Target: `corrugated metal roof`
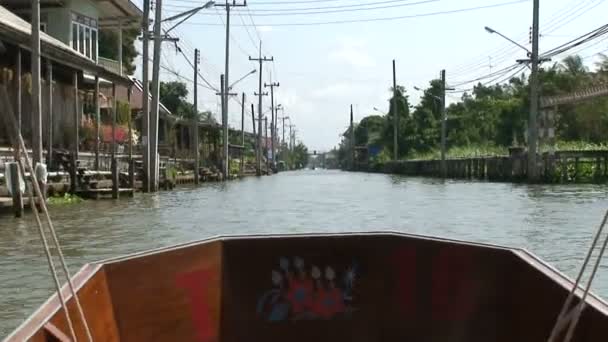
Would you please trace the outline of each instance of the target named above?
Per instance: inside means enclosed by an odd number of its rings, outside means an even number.
[[[106,78],[124,83],[130,83],[130,79],[119,75],[98,65],[93,61],[73,49],[59,40],[43,32],[40,32],[41,53],[43,57],[51,59],[60,64],[66,65],[76,69],[95,73]],[[29,50],[31,43],[31,25],[4,7],[0,5],[0,40],[19,45],[23,48]]]

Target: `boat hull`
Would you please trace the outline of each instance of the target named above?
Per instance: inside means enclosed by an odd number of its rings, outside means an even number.
[[[430,341],[546,341],[572,284],[570,280],[525,250],[394,233],[362,234],[232,237],[211,239],[105,261],[85,266],[75,277],[75,284],[96,341]],[[55,296],[9,337],[6,341],[45,341],[53,335],[53,327],[66,335],[67,327],[59,303]],[[608,336],[608,305],[596,296],[589,296],[573,341],[599,341]],[[81,323],[71,301],[70,311],[80,339],[86,339]]]

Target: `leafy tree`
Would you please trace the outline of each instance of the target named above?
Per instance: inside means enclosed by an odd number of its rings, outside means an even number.
[[[413,136],[414,130],[411,121],[409,110],[409,103],[405,88],[398,85],[396,91],[393,92],[392,87],[390,90],[393,95],[389,100],[389,112],[387,113],[384,128],[383,141],[385,146],[393,152],[394,140],[394,130],[395,116],[399,117],[399,125],[398,129],[399,135],[397,139],[400,155],[407,155],[413,146]],[[392,100],[396,97],[396,101]]]
[[[502,84],[488,85],[481,83],[473,87],[473,91],[464,93],[459,101],[450,105],[447,109],[447,138],[448,148],[475,146],[502,147],[525,144],[527,135],[527,125],[530,103],[530,88],[527,74],[522,73]],[[383,117],[375,115],[364,118],[355,128],[355,138],[358,145],[370,144],[373,129],[383,122],[383,128],[377,141],[381,144],[385,155],[392,155],[393,143],[393,115],[398,115],[400,123],[398,140],[401,157],[409,157],[421,155],[429,155],[440,146],[441,114],[439,97],[441,93],[441,84],[439,80],[431,80],[418,105],[414,107],[411,113],[405,89],[399,85],[397,89],[397,107],[393,108],[392,97],[389,101],[390,107],[389,113]],[[575,104],[559,105],[556,116],[556,135],[560,141],[585,141],[591,143],[604,143],[608,134],[608,98],[603,97]],[[540,69],[539,74],[541,96],[550,96],[566,94],[604,82],[608,79],[608,57],[604,55],[594,71],[589,70],[580,56],[570,56],[561,61]],[[347,166],[350,150],[350,131],[346,130],[338,150],[338,155],[342,166]]]
[[[135,41],[140,34],[141,30],[138,28],[129,29],[123,30],[122,38],[123,64],[124,72],[129,75],[134,74],[136,67],[134,61],[138,54],[134,44]],[[117,32],[110,30],[99,30],[98,48],[99,56],[114,60],[118,60],[118,36]]]

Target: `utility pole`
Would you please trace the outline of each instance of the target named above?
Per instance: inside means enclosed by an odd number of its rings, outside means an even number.
[[[229,163],[230,159],[229,152],[229,135],[228,118],[227,111],[223,110],[222,111],[223,150],[222,157],[222,172],[225,180],[229,175]],[[232,93],[227,94],[222,91],[216,93],[216,95],[221,96],[221,100],[222,108],[224,109],[228,100],[228,96],[235,96],[238,94]],[[222,90],[227,89],[225,85],[225,79],[223,73],[220,77],[220,85]]]
[[[537,154],[537,146],[538,134],[537,125],[539,81],[538,79],[539,59],[539,0],[534,0],[533,5],[533,33],[531,61],[530,92],[530,109],[528,127],[528,182],[536,182],[538,179]]]
[[[254,146],[258,145],[257,144],[257,140],[256,127],[255,123],[256,119],[255,118],[254,105],[252,102],[251,107],[251,112],[252,120],[253,132],[256,142],[255,140]]]
[[[397,103],[397,94],[398,94],[397,90],[396,77],[396,64],[394,59],[393,62],[393,114],[394,136],[394,153],[393,159],[396,160],[398,159],[398,138],[399,130],[398,125],[399,127],[399,115]]]
[[[275,152],[274,143],[276,135],[275,134],[276,123],[275,119],[274,96],[274,88],[280,86],[280,83],[276,82],[268,84],[264,83],[264,87],[269,87],[271,91],[271,125],[270,123],[271,131],[271,153],[272,163],[274,167],[275,161]]]
[[[225,136],[224,140],[225,146],[224,145],[225,169],[225,176],[228,176],[229,159],[227,140],[228,128],[227,130],[228,120],[228,113],[229,79],[229,70],[230,26],[230,11],[231,7],[243,7],[247,6],[246,1],[242,4],[237,4],[235,0],[231,2],[227,0],[222,4],[215,4],[216,7],[225,7],[226,11],[226,19],[225,50],[225,72],[223,76],[224,82],[221,89],[223,102],[222,111],[222,117],[225,121],[224,130]]]
[[[150,139],[149,124],[149,117],[150,113],[149,106],[149,68],[149,30],[150,0],[143,0],[143,9],[142,30],[143,34],[142,49],[142,86],[143,90],[142,103],[142,141],[143,149],[142,154],[143,164],[143,172],[142,189],[144,192],[148,192],[150,188],[150,184],[149,180],[150,174],[150,148],[149,143]]]
[[[446,159],[446,126],[447,122],[446,111],[446,71],[442,69],[441,74],[441,90],[442,88],[441,97],[441,143],[441,173],[443,178],[446,178],[447,174]]]
[[[161,35],[162,7],[162,0],[156,0],[155,16],[153,38],[154,41],[152,81],[152,101],[149,144],[150,144],[150,191],[155,193],[158,189],[159,175],[158,144],[159,106],[160,74],[160,58],[161,46],[163,39]]]
[[[354,170],[355,156],[355,144],[354,123],[353,110],[353,106],[351,103],[350,108],[350,146],[351,144],[350,153],[350,170]]]
[[[283,112],[283,116],[281,117],[282,121],[282,143],[280,144],[281,146],[281,155],[282,161],[284,158],[284,145],[286,144],[285,137],[285,121],[288,119],[290,119],[289,116],[285,116],[284,111]]]
[[[42,140],[42,125],[41,102],[41,74],[40,41],[40,0],[31,1],[32,6],[31,29],[32,27],[31,43],[32,47],[31,52],[32,93],[31,99],[32,103],[32,151],[33,166],[36,167],[36,163],[42,163],[43,159]]]
[[[268,175],[268,168],[269,164],[268,155],[268,131],[268,122],[267,117],[264,117],[264,144],[266,148],[265,150],[266,158],[266,169]]]
[[[199,157],[199,147],[198,124],[198,64],[200,63],[199,50],[195,47],[194,54],[194,88],[193,95],[194,115],[192,121],[192,140],[194,152],[194,170],[195,184],[198,185],[200,176],[199,173],[200,162]]]
[[[262,96],[267,95],[267,94],[262,93],[262,84],[263,66],[263,62],[275,61],[273,57],[267,58],[264,56],[262,59],[262,43],[260,40],[259,57],[257,58],[252,58],[250,55],[249,60],[252,61],[259,61],[259,87],[257,95],[259,97],[258,102],[258,133],[259,131],[258,140],[258,147],[256,157],[256,172],[257,176],[261,176],[261,146],[262,133],[261,135],[262,127]]]

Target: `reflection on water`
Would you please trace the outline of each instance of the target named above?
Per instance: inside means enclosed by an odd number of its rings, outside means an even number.
[[[607,192],[604,187],[591,185],[533,186],[491,183],[476,183],[333,171],[311,170],[202,186],[114,201],[92,201],[72,206],[53,207],[51,212],[70,266],[75,271],[86,262],[215,235],[226,234],[317,232],[392,230],[524,247],[537,254],[569,275],[575,274],[607,206]],[[25,221],[6,216],[0,222],[0,336],[5,336],[52,293],[52,284],[37,229],[29,214]],[[608,277],[606,269],[602,269],[594,286],[597,293],[608,298]]]

